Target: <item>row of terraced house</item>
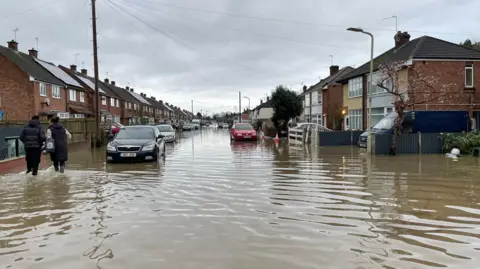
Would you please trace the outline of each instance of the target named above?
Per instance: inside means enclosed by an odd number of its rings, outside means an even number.
[[[37,50],[31,49],[26,53],[19,51],[17,42],[13,40],[8,42],[8,47],[0,46],[0,112],[1,120],[28,120],[34,115],[46,116],[50,114],[55,114],[62,118],[86,118],[95,116],[95,79],[87,73],[86,69],[77,70],[77,65],[63,66],[39,59]],[[100,118],[102,122],[117,122],[124,125],[141,124],[150,124],[168,121],[173,122],[192,119],[194,114],[176,106],[142,93],[137,93],[133,88],[127,87],[123,88],[108,79],[98,82]]]
[[[368,103],[368,93],[371,92],[372,127],[386,115],[395,110],[394,104],[397,96],[387,89],[404,94],[408,110],[458,110],[469,111],[474,128],[478,129],[480,125],[480,51],[443,40],[429,36],[424,36],[411,40],[409,33],[398,31],[394,37],[395,42],[393,47],[374,58],[373,87],[369,92],[370,80],[370,60],[357,68],[348,67],[331,66],[329,76],[321,80],[313,86],[304,88],[301,94],[304,101],[304,110],[301,116],[302,121],[316,123],[335,130],[367,130]],[[394,73],[394,81],[385,80],[385,71],[395,63],[395,68],[389,69]],[[391,84],[395,83],[394,90]]]

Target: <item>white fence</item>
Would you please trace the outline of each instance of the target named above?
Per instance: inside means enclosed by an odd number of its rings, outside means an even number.
[[[319,140],[319,131],[321,127],[322,126],[316,125],[309,125],[303,128],[289,128],[288,135],[288,137],[289,145],[294,146],[302,146],[305,144],[309,144],[313,143],[317,147],[319,143],[318,138]]]

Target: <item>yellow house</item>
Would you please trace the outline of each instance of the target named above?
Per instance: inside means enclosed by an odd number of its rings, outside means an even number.
[[[362,95],[353,97],[349,97],[349,83],[343,84],[343,104],[345,110],[343,130],[358,129],[362,131],[363,127],[362,121],[363,123],[362,112],[363,108],[362,103],[363,98]]]

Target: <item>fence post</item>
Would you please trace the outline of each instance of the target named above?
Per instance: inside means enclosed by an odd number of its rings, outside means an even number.
[[[19,139],[17,139],[19,138],[15,139],[15,153],[16,157],[19,157],[20,148],[19,147]]]
[[[424,153],[422,151],[422,136],[421,132],[418,132],[418,146],[419,148],[418,153],[420,154]]]

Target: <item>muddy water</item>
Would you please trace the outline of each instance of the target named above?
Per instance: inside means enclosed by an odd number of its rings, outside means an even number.
[[[480,251],[480,162],[476,159],[462,159],[456,162],[441,156],[378,157],[368,158],[355,148],[331,148],[296,150],[281,144],[277,147],[271,143],[230,143],[227,131],[216,130],[184,134],[177,144],[167,147],[167,159],[161,164],[105,165],[103,151],[73,153],[66,175],[57,175],[48,169],[35,179],[19,173],[0,177],[0,268],[131,268],[146,269],[169,268],[270,268],[274,269],[311,268],[477,268]]]

